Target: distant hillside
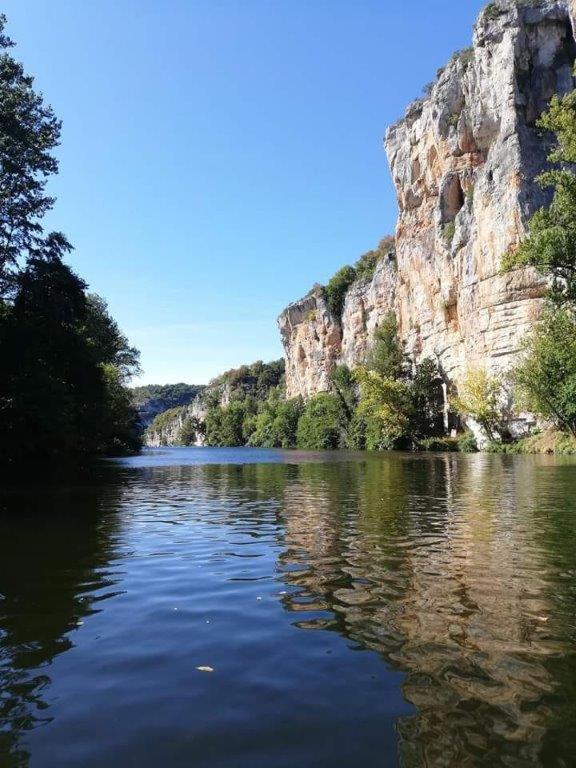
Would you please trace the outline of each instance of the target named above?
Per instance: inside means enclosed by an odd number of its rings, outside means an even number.
[[[267,363],[260,361],[227,371],[210,382],[199,397],[195,398],[191,403],[161,410],[145,432],[145,443],[151,446],[174,445],[244,445],[256,427],[256,415],[263,409],[270,398],[275,401],[284,401],[284,359]]]
[[[159,385],[154,384],[136,387],[132,389],[133,398],[143,427],[147,427],[157,415],[170,409],[190,404],[195,397],[206,388],[202,385],[193,385],[182,383]]]

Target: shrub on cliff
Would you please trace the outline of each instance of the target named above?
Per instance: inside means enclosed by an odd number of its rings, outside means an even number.
[[[328,305],[334,317],[340,320],[342,315],[346,293],[356,278],[356,272],[354,268],[350,266],[345,266],[339,270],[329,281],[325,288],[325,292]]]
[[[393,236],[385,236],[379,243],[376,249],[368,251],[360,257],[354,266],[356,279],[371,279],[374,275],[378,262],[393,251],[395,241]]]

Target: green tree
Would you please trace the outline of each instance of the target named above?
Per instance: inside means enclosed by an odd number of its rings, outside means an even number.
[[[6,16],[0,14],[0,248],[0,299],[14,288],[14,272],[19,260],[23,256],[38,254],[38,249],[44,248],[44,237],[40,221],[53,204],[54,200],[44,192],[49,176],[57,173],[58,163],[52,153],[59,142],[61,125],[54,115],[52,109],[44,104],[42,97],[33,91],[33,78],[25,74],[22,65],[9,54],[13,43],[5,33]]]
[[[429,357],[416,366],[410,382],[411,405],[410,436],[416,440],[441,436],[444,432],[444,398],[440,373],[437,364]]]
[[[384,317],[381,323],[375,332],[374,339],[366,360],[366,367],[386,378],[396,379],[405,377],[407,373],[407,363],[405,354],[398,337],[396,316],[391,313]]]
[[[86,294],[86,317],[84,327],[87,340],[92,348],[95,359],[100,363],[114,366],[123,380],[126,380],[140,372],[139,351],[130,345],[127,338],[120,329],[117,323],[109,314],[106,301],[96,294]]]
[[[16,298],[4,330],[2,356],[4,365],[0,401],[0,428],[4,434],[0,441],[2,448],[17,458],[30,454],[60,455],[86,451],[98,427],[98,404],[104,397],[104,384],[96,363],[81,332],[86,316],[85,284],[57,258],[29,258],[27,268],[18,279]]]
[[[402,380],[383,375],[373,370],[362,367],[355,371],[355,377],[359,384],[361,394],[358,412],[364,423],[365,444],[368,450],[384,450],[399,447],[399,443],[408,436],[409,432],[410,419],[412,414],[412,398],[409,384]]]
[[[565,165],[576,163],[576,91],[562,97],[554,96],[549,109],[539,120],[540,127],[555,134],[556,147],[549,157],[551,162],[563,164],[561,168],[549,170],[539,176],[538,181],[541,186],[553,189],[552,203],[536,212],[529,223],[528,236],[516,251],[507,253],[503,261],[503,268],[510,269],[531,265],[551,280],[550,297],[553,302],[559,305],[576,302],[576,175],[573,168]]]
[[[569,432],[576,437],[576,322],[571,312],[566,310],[550,307],[543,314],[540,321],[526,339],[522,358],[512,373],[512,380],[519,392],[521,405],[551,421],[558,427]]]
[[[245,442],[243,427],[245,419],[249,415],[245,405],[241,401],[236,401],[225,407],[218,406],[209,410],[206,419],[206,441],[208,445],[219,446],[242,446]]]
[[[452,399],[452,404],[459,415],[465,418],[470,418],[477,422],[484,431],[490,441],[495,440],[501,429],[502,421],[502,411],[503,387],[502,383],[498,378],[490,376],[484,369],[470,369],[460,383],[457,396]]]
[[[278,390],[273,390],[268,399],[262,405],[254,421],[254,429],[249,438],[249,445],[258,447],[273,448],[294,448],[296,444],[296,436],[299,418],[303,410],[303,404],[301,399],[283,400],[283,394]]]
[[[342,447],[345,417],[340,400],[336,395],[328,393],[321,393],[310,399],[306,404],[298,422],[297,435],[297,444],[299,448],[310,450],[332,450]]]

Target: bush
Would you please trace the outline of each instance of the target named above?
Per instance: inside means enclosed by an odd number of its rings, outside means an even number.
[[[458,439],[450,437],[431,437],[429,438],[425,438],[417,442],[417,449],[421,451],[440,452],[455,452],[460,450]]]
[[[476,439],[474,435],[470,430],[466,430],[466,431],[462,433],[456,438],[459,452],[468,453],[478,452],[478,447]]]
[[[379,261],[390,254],[394,249],[395,241],[393,236],[386,236],[380,242],[375,250],[368,251],[358,260],[354,266],[356,274],[356,279],[372,279]]]
[[[442,232],[444,241],[447,247],[451,247],[453,241],[455,236],[456,229],[456,225],[454,221],[451,221],[444,224]]]
[[[345,266],[339,270],[330,280],[325,288],[326,299],[331,312],[336,319],[341,320],[346,294],[349,288],[356,278],[356,272],[354,268],[350,266]]]

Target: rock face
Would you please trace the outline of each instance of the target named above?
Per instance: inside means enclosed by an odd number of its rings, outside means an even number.
[[[329,374],[340,359],[342,344],[342,329],[340,323],[332,314],[327,304],[322,286],[315,286],[307,296],[286,308],[279,319],[279,326],[286,355],[286,391],[287,399],[301,395],[306,398],[318,392],[327,390],[329,386]]]
[[[341,320],[331,316],[319,288],[287,309],[278,319],[285,351],[288,396],[308,396],[328,388],[330,370],[341,360],[352,367],[361,363],[375,328],[387,312],[395,312],[401,337],[414,360],[434,357],[448,381],[457,382],[469,367],[483,367],[493,373],[510,367],[523,336],[540,310],[545,286],[531,269],[500,274],[501,257],[522,239],[529,216],[548,199],[533,179],[545,166],[549,146],[534,124],[554,93],[564,94],[575,86],[572,70],[576,53],[573,29],[575,0],[521,2],[503,0],[489,5],[481,14],[474,31],[473,48],[454,55],[426,96],[409,107],[404,118],[387,130],[385,146],[397,193],[399,212],[396,233],[396,258],[381,261],[372,281],[351,285]]]
[[[203,426],[208,408],[205,393],[199,393],[190,404],[174,408],[164,412],[160,425],[157,420],[153,421],[144,434],[145,445],[149,447],[159,447],[183,444],[183,435],[185,430],[189,433],[188,427],[195,426],[193,439],[188,438],[185,443],[189,445],[201,446],[205,445]]]

